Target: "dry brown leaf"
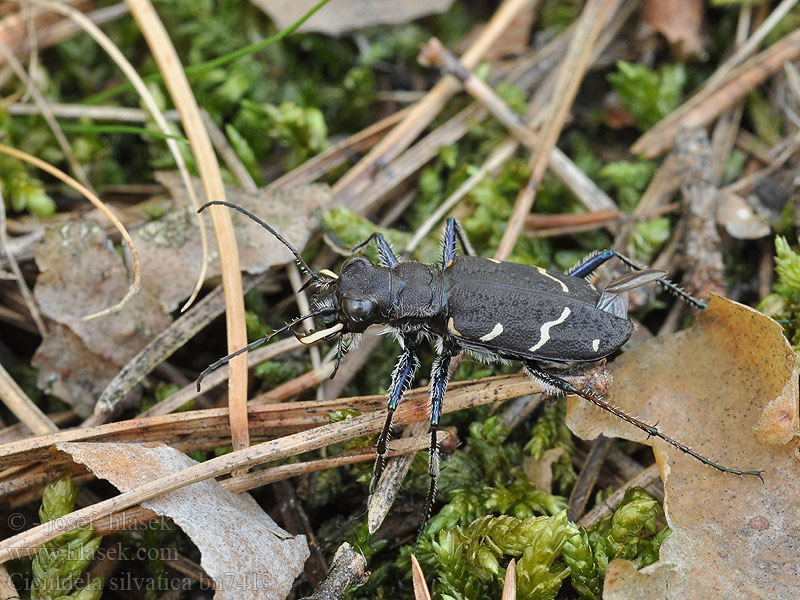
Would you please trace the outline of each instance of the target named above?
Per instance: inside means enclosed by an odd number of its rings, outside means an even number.
[[[80,339],[65,326],[57,325],[52,328],[35,353],[31,365],[38,369],[37,384],[39,388],[66,401],[80,417],[85,418],[92,414],[96,398],[120,368],[89,351]]]
[[[333,35],[338,35],[369,26],[385,24],[403,24],[421,17],[446,12],[454,0],[336,0],[325,5],[303,24],[297,31],[317,32]],[[285,29],[301,18],[317,4],[319,0],[250,0],[271,18],[279,29]]]
[[[200,265],[201,258],[199,229],[181,179],[177,173],[156,173],[156,179],[168,189],[176,205],[164,217],[140,227],[131,234],[142,258],[142,286],[158,297],[165,311],[171,312],[191,293]],[[312,212],[323,206],[330,198],[328,186],[315,184],[287,190],[261,191],[251,194],[233,186],[226,186],[227,200],[250,211],[270,225],[297,248],[303,249],[317,224]],[[262,273],[272,266],[291,262],[293,256],[279,241],[253,221],[237,212],[230,211],[237,237],[241,269],[252,274]],[[221,268],[213,236],[209,241],[208,277],[218,276]],[[200,179],[193,179],[195,190],[200,202],[206,202]]]
[[[714,296],[708,308],[698,314],[691,329],[645,343],[614,361],[612,395],[615,405],[658,426],[662,432],[691,445],[695,451],[731,468],[764,469],[764,484],[754,477],[738,477],[716,471],[659,440],[647,440],[643,432],[572,397],[568,409],[568,426],[583,438],[593,438],[599,433],[651,444],[666,488],[665,513],[673,534],[662,544],[660,560],[675,566],[670,570],[650,567],[662,576],[633,573],[639,587],[631,588],[624,574],[632,574],[629,566],[610,568],[606,583],[607,598],[787,598],[797,595],[800,567],[797,558],[797,542],[800,538],[800,455],[798,451],[798,361],[777,323],[751,308]],[[761,444],[755,437],[757,433],[767,444]]]
[[[672,52],[678,59],[683,60],[701,59],[705,57],[703,26],[703,15],[705,2],[701,0],[645,0],[642,15],[642,20],[654,30],[663,35],[668,42]]]
[[[142,506],[169,517],[188,535],[201,551],[201,565],[214,580],[216,586],[215,599],[285,600],[296,577],[302,572],[309,550],[304,536],[293,536],[279,527],[248,494],[234,494],[225,490],[213,479],[197,483],[144,502]],[[95,443],[59,443],[57,448],[71,455],[75,461],[85,464],[97,476],[107,480],[123,492],[145,483],[197,464],[181,452],[161,444]]]
[[[131,358],[156,334],[165,328],[171,320],[160,308],[154,296],[145,286],[118,312],[89,321],[83,321],[84,316],[102,310],[125,295],[128,285],[128,269],[101,227],[93,221],[67,223],[60,227],[48,228],[42,241],[36,246],[35,259],[40,272],[33,292],[43,313],[52,319],[67,326],[80,337],[89,350],[119,366],[123,365]]]

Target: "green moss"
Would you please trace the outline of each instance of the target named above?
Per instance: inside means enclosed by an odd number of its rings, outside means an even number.
[[[617,61],[617,72],[608,75],[608,80],[617,92],[623,105],[630,113],[635,125],[644,132],[680,105],[687,76],[685,68],[681,63],[661,66],[656,72],[644,65]]]
[[[80,590],[74,589],[83,573],[90,564],[102,540],[101,536],[94,536],[92,528],[79,528],[64,534],[42,545],[31,563],[33,579],[31,590],[31,600],[61,600],[65,598],[87,600],[99,599],[102,592],[104,577],[95,578]],[[77,489],[69,476],[65,475],[57,480],[48,484],[44,490],[39,515],[43,523],[59,518],[73,511],[77,497]]]

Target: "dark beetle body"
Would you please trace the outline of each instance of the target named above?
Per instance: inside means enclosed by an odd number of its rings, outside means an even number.
[[[341,307],[342,316],[349,322],[345,331],[360,333],[370,324],[386,324],[405,335],[418,332],[437,336],[447,345],[462,348],[483,359],[537,360],[551,362],[577,362],[596,361],[612,353],[625,343],[633,331],[632,322],[596,307],[602,294],[583,278],[549,271],[542,268],[472,256],[454,256],[444,268],[412,262],[399,263],[393,267],[377,266],[360,256],[344,263],[331,304]],[[351,302],[362,305],[366,300],[375,307],[368,317],[359,320],[346,309]]]
[[[614,352],[627,341],[633,330],[631,322],[596,307],[602,294],[584,279],[525,265],[469,256],[456,256],[443,273],[446,292],[446,332],[468,349],[495,353],[504,358],[567,362],[596,361]]]
[[[466,351],[484,361],[521,360],[527,373],[549,393],[575,394],[722,472],[761,477],[761,471],[744,471],[717,464],[644,422],[620,410],[595,393],[572,384],[553,369],[555,363],[576,363],[601,360],[621,347],[630,337],[634,326],[627,317],[627,291],[654,281],[682,300],[700,309],[706,306],[664,278],[665,272],[645,269],[616,251],[608,250],[592,255],[565,274],[525,265],[472,256],[468,241],[455,220],[448,219],[443,239],[441,260],[439,266],[399,261],[381,234],[373,234],[359,248],[374,239],[381,259],[378,266],[359,254],[345,261],[338,275],[325,269],[315,273],[292,246],[270,226],[242,208],[226,202],[215,201],[250,216],[290,249],[317,289],[312,312],[212,364],[198,379],[198,390],[205,374],[283,331],[290,330],[309,317],[319,318],[325,327],[303,334],[295,333],[301,342],[309,344],[338,338],[337,364],[347,350],[345,335],[361,333],[372,324],[382,324],[394,332],[403,349],[394,370],[388,392],[387,420],[379,439],[373,484],[381,473],[391,431],[392,415],[407,388],[411,385],[420,363],[419,346],[424,337],[434,337],[438,356],[434,361],[430,380],[430,408],[431,438],[429,472],[431,479],[425,516],[433,501],[439,469],[437,432],[448,382],[451,358]],[[632,269],[599,290],[586,280],[599,266],[614,257]],[[460,242],[468,256],[456,256],[456,241]]]

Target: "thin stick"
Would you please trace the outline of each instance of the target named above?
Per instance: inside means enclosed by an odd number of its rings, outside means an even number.
[[[602,30],[608,13],[615,4],[615,0],[589,0],[578,20],[577,26],[566,55],[559,70],[559,74],[551,102],[549,113],[535,151],[529,162],[532,173],[530,180],[518,195],[505,231],[495,254],[496,259],[505,260],[511,255],[524,225],[524,217],[530,213],[539,187],[577,91],[590,60],[592,49]]]
[[[51,0],[31,0],[37,3],[65,15],[90,35],[117,65],[134,88],[161,132],[172,135],[173,131],[148,88],[136,70],[109,37],[83,13],[62,3]],[[169,138],[165,138],[168,148],[176,164],[191,204],[196,211],[200,205],[187,166],[176,140]],[[196,216],[200,233],[202,257],[200,271],[192,292],[181,310],[183,312],[194,302],[206,277],[209,252],[208,239],[205,222],[201,216]]]
[[[50,103],[49,106],[55,117],[65,119],[77,119],[86,118],[94,120],[110,120],[140,123],[146,122],[150,115],[147,111],[136,108],[113,106],[95,106],[79,104],[55,103]],[[13,116],[27,116],[40,115],[41,111],[35,104],[21,103],[14,103],[7,106],[8,113]],[[167,120],[174,121],[180,119],[177,111],[169,110],[162,113]]]
[[[370,148],[381,139],[398,123],[407,115],[408,107],[390,115],[371,125],[323,151],[269,184],[266,188],[270,190],[298,187],[312,182],[321,177],[350,158]]]
[[[165,329],[152,338],[141,350],[122,367],[101,393],[95,405],[93,414],[82,423],[83,427],[101,424],[110,420],[115,413],[118,404],[130,390],[197,333],[209,324],[225,309],[224,292],[220,285],[187,311],[182,314]],[[243,290],[248,291],[264,279],[266,274],[244,276]],[[173,407],[177,408],[197,396],[196,392]],[[162,402],[175,402],[175,396],[180,396],[180,392],[167,398]],[[188,388],[195,389],[194,382]],[[162,404],[158,403],[151,410]]]
[[[24,392],[11,377],[0,363],[0,399],[23,424],[27,426],[30,431],[38,435],[50,434],[59,431],[58,427],[48,418]]]
[[[382,429],[386,412],[382,409],[332,424],[265,442],[215,458],[149,482],[113,497],[25,531],[0,542],[0,564],[19,556],[34,552],[39,545],[79,527],[89,525],[101,518],[177,489],[242,468],[247,468],[289,457],[360,436],[376,433]],[[482,380],[470,386],[470,393],[453,393],[444,408],[445,413],[540,391],[541,387],[525,380],[503,392],[496,386],[490,387]],[[421,394],[411,394],[395,413],[395,424],[400,425],[428,418],[428,391],[423,389]]]
[[[8,46],[0,39],[0,53],[18,77],[27,87],[35,103],[39,108],[43,117],[51,130],[69,165],[76,178],[88,189],[94,191],[85,170],[75,156],[69,142],[48,106],[47,101],[30,78],[27,72]]]
[[[46,172],[60,180],[83,195],[111,221],[125,241],[131,253],[134,265],[134,274],[133,281],[130,285],[128,291],[121,301],[113,306],[82,318],[85,321],[117,312],[122,309],[138,290],[141,282],[141,268],[139,255],[125,227],[103,202],[92,192],[77,181],[57,168],[27,153],[5,145],[0,144],[0,153],[8,155],[28,163]]]
[[[325,470],[374,460],[376,455],[374,447],[355,450],[339,456],[276,466],[250,472],[236,478],[223,479],[218,482],[226,490],[237,494],[295,477]],[[96,522],[95,529],[98,536],[136,528],[143,524],[160,517],[154,511],[140,507],[136,507],[109,516]],[[428,435],[410,439],[396,440],[389,443],[388,455],[394,457],[404,456],[428,448],[430,440]],[[443,432],[442,441],[449,434]]]
[[[436,64],[459,78],[467,92],[488,108],[497,119],[506,126],[514,137],[527,148],[535,153],[539,144],[538,137],[519,115],[513,111],[491,87],[464,67],[435,37],[424,45],[420,54],[420,62]],[[602,209],[607,210],[616,209],[616,204],[564,154],[554,146],[547,162],[554,172],[586,207],[592,210]]]
[[[520,144],[513,138],[507,138],[493,149],[489,156],[479,169],[458,187],[431,215],[415,232],[412,238],[403,250],[403,255],[410,255],[434,227],[443,220],[448,213],[457,206],[459,202],[467,196],[486,176],[495,172],[513,156]]]
[[[612,514],[617,505],[621,502],[627,490],[631,487],[640,487],[645,488],[658,479],[659,475],[659,469],[657,464],[653,464],[640,472],[640,473],[618,488],[612,495],[605,499],[603,503],[598,504],[581,518],[578,524],[583,527],[590,527],[600,520]]]
[[[20,596],[16,589],[12,580],[4,566],[0,566],[0,600],[20,600]]]
[[[203,381],[203,392],[197,392],[195,382],[187,385],[177,392],[153,406],[139,415],[141,417],[148,417],[168,414],[202,394],[208,392],[228,379],[228,368],[226,364],[208,375]],[[294,338],[288,338],[247,353],[248,367],[254,366],[262,361],[269,360],[286,353],[306,347]]]
[[[143,34],[164,77],[164,81],[176,107],[181,115],[184,130],[190,142],[207,200],[212,201],[224,201],[226,197],[217,159],[202,120],[199,109],[177,54],[161,21],[149,0],[129,0],[129,7]],[[232,352],[247,345],[241,275],[237,246],[229,211],[215,206],[210,211],[220,257],[222,281],[225,295],[228,352]],[[246,448],[249,444],[247,421],[247,365],[246,356],[232,360],[230,366],[229,404],[230,408],[231,428],[234,449]]]
[[[52,15],[39,13],[36,18],[37,32],[37,44],[40,51],[71,38],[80,32],[80,28],[76,27],[72,22],[64,20],[53,23]],[[30,50],[27,36],[16,33],[15,29],[20,28],[19,19],[15,19],[15,14],[0,20],[0,35],[9,45],[16,56],[20,57]],[[100,25],[117,20],[127,15],[129,11],[124,2],[97,9],[89,13],[88,17],[93,22]]]
[[[38,305],[28,287],[18,263],[9,245],[6,227],[6,213],[2,190],[0,190],[0,248],[7,258],[9,266],[17,282],[19,290],[41,337],[44,338],[47,334],[47,329],[40,312]]]
[[[706,124],[738,102],[780,68],[784,63],[796,60],[800,53],[800,29],[791,32],[763,51],[737,66],[723,71],[724,77],[713,76],[695,95],[655,125],[638,139],[631,148],[631,152],[650,158],[657,156],[670,147],[679,127],[695,128]],[[768,21],[764,22],[758,31],[762,30]]]
[[[431,122],[460,87],[455,78],[450,77],[441,79],[426,95],[424,99],[412,106],[404,119],[333,187],[333,196],[337,204],[346,204],[369,184],[375,170],[391,162],[405,150]],[[483,57],[522,10],[531,9],[539,0],[505,0],[470,48],[464,53],[462,60],[468,68],[475,68]]]

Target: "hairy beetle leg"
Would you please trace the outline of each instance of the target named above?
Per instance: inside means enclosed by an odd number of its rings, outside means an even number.
[[[605,250],[589,256],[566,272],[566,274],[576,277],[586,277],[591,274],[604,263],[613,258],[616,258],[630,268],[636,271],[642,271],[646,269],[626,256],[614,250]],[[656,282],[663,287],[671,294],[690,305],[700,309],[706,308],[707,304],[689,294],[676,284],[665,278],[661,278]]]
[[[562,379],[543,370],[533,363],[526,361],[525,366],[526,370],[531,377],[548,387],[557,389],[566,394],[574,394],[582,397],[591,403],[623,420],[645,432],[650,437],[656,437],[661,439],[678,449],[703,463],[721,472],[741,476],[748,475],[757,477],[763,482],[762,470],[754,471],[747,471],[730,468],[714,462],[674,439],[660,432],[657,427],[648,424],[628,414],[591,392],[582,389]]]
[[[377,455],[373,471],[373,476],[370,486],[370,493],[373,493],[378,480],[385,466],[385,459],[388,443],[391,438],[393,414],[398,404],[413,380],[420,363],[417,350],[418,338],[411,340],[403,338],[404,351],[400,356],[392,374],[392,379],[387,396],[388,404],[387,419],[378,439],[377,448]]]
[[[445,395],[449,380],[449,369],[451,358],[454,353],[451,349],[445,348],[440,356],[435,359],[432,368],[430,390],[430,406],[431,412],[430,421],[431,425],[430,430],[431,437],[430,441],[429,466],[430,483],[423,514],[423,518],[417,538],[417,543],[421,536],[435,500],[436,488],[440,470],[439,458],[438,427]]]

